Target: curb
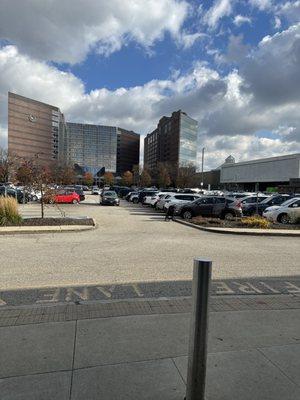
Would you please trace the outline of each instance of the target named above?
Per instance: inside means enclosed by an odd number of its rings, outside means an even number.
[[[174,221],[183,225],[196,229],[212,233],[228,234],[235,235],[256,236],[261,236],[294,237],[300,237],[300,231],[298,232],[293,233],[289,232],[286,233],[273,231],[269,232],[264,231],[264,232],[255,231],[253,232],[247,231],[243,231],[239,229],[231,228],[226,228],[228,230],[223,230],[222,228],[210,228],[197,225],[194,224],[186,221],[175,219]]]
[[[3,230],[3,228],[0,228],[0,235],[31,234],[57,233],[74,232],[82,232],[95,229],[97,228],[96,224],[94,225],[67,225],[53,226],[53,229],[49,229],[50,227],[51,226],[47,226],[39,227],[42,229],[31,229],[33,230],[26,229],[29,227],[24,227],[24,229],[12,230]],[[65,227],[69,228],[70,226],[70,229],[64,229]]]

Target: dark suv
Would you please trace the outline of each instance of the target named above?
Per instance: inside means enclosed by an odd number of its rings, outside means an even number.
[[[28,203],[29,199],[29,196],[27,192],[23,193],[23,191],[11,188],[6,188],[6,194],[5,192],[5,188],[6,187],[2,186],[0,188],[0,196],[4,196],[13,197],[17,199],[18,203],[22,204],[23,203]]]
[[[239,201],[235,199],[230,199],[220,196],[204,196],[190,203],[183,205],[180,210],[180,216],[185,219],[190,219],[197,216],[210,217],[217,217],[223,219],[228,219],[234,217],[242,217],[242,212],[241,205]]]
[[[254,203],[243,204],[243,215],[248,216],[255,215],[257,211],[259,215],[262,215],[263,211],[268,207],[273,206],[278,206],[280,205],[287,200],[293,197],[293,195],[283,194],[278,194],[280,195],[275,195],[267,198],[261,202],[257,204],[256,202]]]

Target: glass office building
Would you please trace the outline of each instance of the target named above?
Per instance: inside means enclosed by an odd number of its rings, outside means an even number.
[[[76,123],[66,122],[66,136],[64,140],[64,152],[68,160],[73,163],[78,165],[86,170],[91,172],[94,174],[104,168],[106,172],[111,172],[115,173],[117,169],[117,127]]]
[[[198,123],[187,115],[181,112],[180,125],[180,132],[179,155],[179,164],[183,165],[190,164],[194,164],[195,166],[197,155],[197,145],[198,127]]]
[[[151,170],[155,169],[158,163],[167,163],[176,169],[180,166],[188,165],[192,164],[196,166],[197,154],[198,126],[198,122],[190,117],[184,112],[180,110],[172,113],[171,117],[167,117],[165,116],[160,119],[156,129],[145,137],[144,144],[144,165]]]

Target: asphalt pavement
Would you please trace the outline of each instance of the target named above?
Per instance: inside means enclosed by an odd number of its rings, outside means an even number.
[[[77,290],[79,300],[86,295],[90,299],[146,297],[172,297],[189,295],[194,257],[201,257],[213,259],[213,276],[216,294],[235,294],[254,294],[299,293],[300,251],[299,238],[235,236],[203,232],[178,224],[164,221],[163,216],[150,209],[122,202],[120,207],[109,207],[99,206],[97,196],[87,196],[87,200],[79,205],[65,205],[61,206],[68,216],[88,216],[96,219],[97,229],[85,232],[78,232],[0,236],[1,256],[0,287],[2,303],[28,304],[41,299],[53,296],[56,289],[60,300],[75,299]],[[38,213],[39,204],[24,205],[27,215]]]

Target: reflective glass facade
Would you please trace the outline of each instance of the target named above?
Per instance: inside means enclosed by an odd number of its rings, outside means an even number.
[[[64,146],[67,159],[71,162],[77,164],[93,173],[97,172],[104,167],[106,171],[116,173],[117,149],[117,127],[74,123],[67,122],[67,132]]]
[[[173,112],[171,117],[162,117],[159,122],[157,127],[154,131],[147,135],[144,141],[144,165],[151,170],[155,169],[158,163],[167,163],[174,166],[190,164],[196,165],[197,155],[198,124],[199,123],[180,110],[176,112]]]
[[[197,156],[197,145],[198,127],[198,123],[194,120],[188,116],[182,113],[180,120],[180,134],[179,157],[179,164],[195,164]]]

